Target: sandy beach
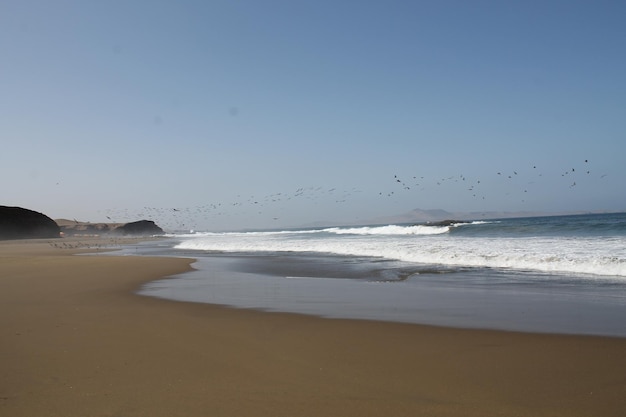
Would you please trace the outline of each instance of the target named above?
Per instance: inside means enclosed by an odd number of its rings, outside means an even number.
[[[89,241],[76,239],[0,241],[0,416],[119,417],[150,416],[257,416],[623,416],[626,412],[626,338],[590,337],[442,328],[408,324],[320,318],[294,314],[272,313],[171,301],[136,295],[134,291],[145,282],[190,270],[191,259],[124,256],[73,256],[96,245],[118,244],[103,238]]]

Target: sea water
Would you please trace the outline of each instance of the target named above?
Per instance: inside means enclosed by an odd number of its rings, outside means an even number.
[[[276,311],[287,311],[323,316],[397,321],[452,326],[550,332],[626,336],[626,213],[504,219],[486,219],[455,223],[371,225],[306,229],[187,234],[170,236],[168,253],[196,258],[197,271],[149,284],[142,289],[142,294],[173,299]]]

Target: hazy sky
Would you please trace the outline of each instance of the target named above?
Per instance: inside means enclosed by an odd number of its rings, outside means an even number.
[[[299,225],[318,220],[355,221],[420,209],[441,208],[450,211],[513,211],[626,210],[626,1],[291,1],[103,1],[1,0],[0,5],[0,205],[22,206],[57,217],[96,222],[151,219],[166,228],[227,229]]]

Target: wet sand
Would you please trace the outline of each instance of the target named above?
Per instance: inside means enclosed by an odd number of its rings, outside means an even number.
[[[63,239],[0,242],[0,416],[125,416],[417,416],[622,416],[626,410],[626,338],[570,336],[459,329],[360,320],[326,319],[293,314],[263,312],[158,299],[134,294],[142,283],[190,269],[191,260],[176,258],[71,256],[92,246],[116,242]]]

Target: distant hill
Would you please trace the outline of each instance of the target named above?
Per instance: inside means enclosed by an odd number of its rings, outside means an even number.
[[[362,219],[357,222],[330,222],[320,221],[302,226],[305,227],[327,227],[340,226],[363,225],[401,224],[410,223],[421,223],[440,222],[446,220],[454,220],[465,221],[485,219],[496,219],[567,215],[589,214],[589,211],[551,212],[519,211],[514,212],[506,211],[457,212],[452,212],[441,209],[423,209],[417,208],[408,212],[395,215],[385,216],[367,219]]]
[[[411,223],[413,222],[417,223],[441,221],[443,220],[450,219],[466,220],[467,218],[463,215],[461,219],[458,213],[452,213],[442,209],[414,209],[409,212],[401,214],[377,218],[371,223]]]
[[[123,223],[94,223],[75,220],[63,219],[55,219],[56,222],[65,236],[78,235],[86,236],[89,235],[98,235],[105,234],[110,232],[118,227],[123,225]]]
[[[495,219],[533,217],[568,215],[589,214],[589,211],[550,212],[526,211],[492,211],[470,212],[451,212],[441,209],[430,209],[426,210],[417,208],[406,213],[401,214],[370,219],[366,224],[388,224],[411,223],[419,223],[436,222],[450,219],[467,221],[468,220]],[[596,213],[603,213],[601,210]]]
[[[135,222],[125,223],[95,223],[64,219],[57,219],[55,220],[64,236],[96,236],[106,234],[141,236],[163,235],[164,231],[152,221],[146,220],[140,220]]]

